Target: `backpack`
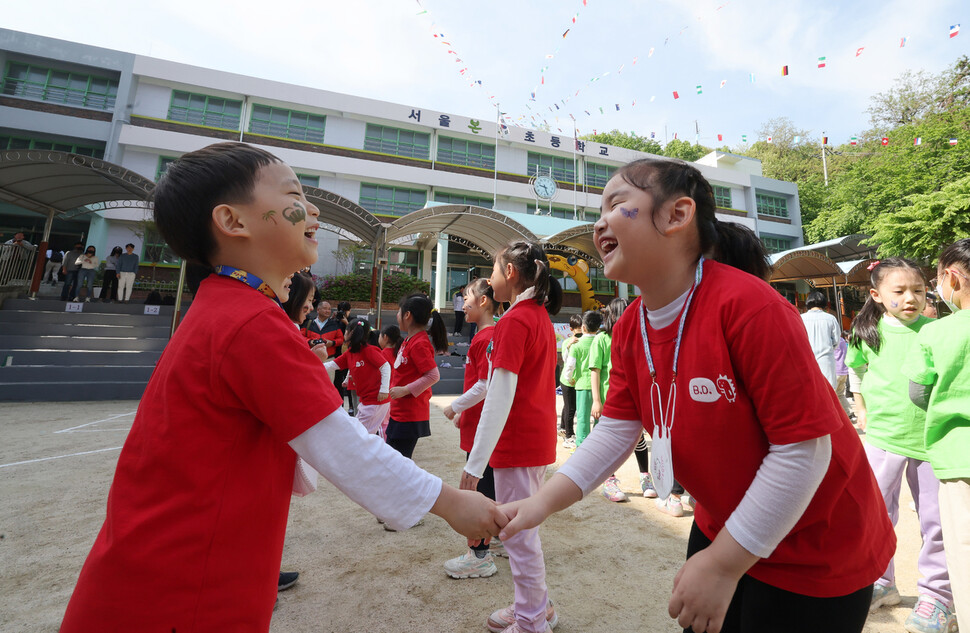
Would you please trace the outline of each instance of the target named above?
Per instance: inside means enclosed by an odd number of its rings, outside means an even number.
[[[159,291],[153,289],[148,295],[144,303],[146,305],[162,305],[162,297]]]
[[[53,251],[49,261],[56,263],[63,263],[63,251]]]

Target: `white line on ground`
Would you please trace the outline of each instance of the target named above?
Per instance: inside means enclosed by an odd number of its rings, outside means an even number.
[[[119,450],[123,447],[119,446],[120,447],[114,447],[81,452],[66,455],[62,455],[42,458],[5,464],[0,464],[0,468],[27,464],[63,458],[69,457],[80,456],[97,453],[116,450]]]
[[[53,433],[62,433],[69,432],[89,426],[100,423],[135,414],[135,410],[130,412],[122,413],[99,420],[87,423],[77,426],[65,429],[60,430]]]

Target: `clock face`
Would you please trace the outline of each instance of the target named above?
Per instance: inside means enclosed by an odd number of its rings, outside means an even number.
[[[533,183],[534,191],[538,197],[548,200],[553,198],[557,190],[557,182],[548,176],[538,176]]]

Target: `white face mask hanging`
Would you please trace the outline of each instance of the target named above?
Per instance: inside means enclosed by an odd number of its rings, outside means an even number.
[[[678,333],[675,345],[671,386],[665,403],[659,385],[656,379],[656,372],[650,349],[646,327],[646,309],[641,306],[640,315],[641,334],[646,358],[652,379],[650,403],[653,426],[651,452],[651,473],[656,491],[661,499],[666,499],[671,493],[675,482],[671,441],[677,394],[676,384],[679,352],[682,340],[686,318],[695,292],[702,279],[704,258],[701,257],[697,266],[694,283],[690,289],[679,319]]]

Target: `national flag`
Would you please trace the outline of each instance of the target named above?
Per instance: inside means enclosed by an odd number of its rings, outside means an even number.
[[[717,139],[719,142],[723,141],[723,135],[721,134],[717,134]]]
[[[755,75],[754,73],[750,73],[749,75],[749,79],[750,83],[755,83],[756,81]]]
[[[679,99],[679,95],[677,91],[673,91],[673,98],[676,99],[674,100]]]
[[[650,56],[651,58],[653,54],[655,49],[652,47],[651,47],[648,53],[648,59]]]
[[[958,35],[960,28],[960,24],[954,24],[956,25],[951,25],[949,33],[949,37],[952,38],[956,37]]]
[[[554,104],[554,105],[557,111],[558,110],[560,109],[558,104]]]
[[[530,93],[532,102],[533,101],[535,101],[536,97],[536,93],[534,91]]]
[[[899,47],[901,48],[905,47],[906,43],[907,43],[908,39],[907,37],[902,37],[900,41],[900,43]]]
[[[781,72],[782,76],[788,76],[789,74],[789,69],[788,65],[784,65]]]
[[[856,50],[855,57],[859,57],[862,53],[864,51],[864,47],[860,47]]]
[[[817,67],[821,69],[826,67],[826,58],[827,57],[823,56],[818,58],[818,63]]]
[[[726,80],[721,80],[719,87],[722,88],[726,85]]]
[[[589,116],[591,116],[591,114],[588,110],[584,110],[585,113]]]
[[[554,57],[554,55],[552,54],[548,54],[544,57],[547,59],[553,59]]]
[[[958,144],[958,139],[956,138],[950,138],[949,140],[949,144],[952,146],[954,146]]]
[[[702,86],[697,84],[696,89],[698,95],[702,94]]]
[[[655,139],[656,135],[655,132],[651,132],[650,134],[650,138],[653,139]]]
[[[638,57],[634,57],[631,65],[636,65],[637,61],[638,61]]]
[[[882,137],[881,142],[881,143],[883,146],[887,146],[889,144],[889,140],[888,137]]]
[[[850,138],[850,145],[854,145],[852,146],[858,145],[858,141],[857,137],[854,136]]]
[[[563,38],[566,38],[567,34],[569,33],[570,29],[567,29],[562,35]]]
[[[675,132],[673,135],[673,139],[676,140],[678,139],[678,134]]]
[[[823,136],[822,139],[822,145],[824,146],[828,144],[828,138],[827,136]]]
[[[915,137],[913,143],[914,146],[918,146],[921,145],[922,142],[922,138],[920,137]]]
[[[573,16],[572,21],[572,23],[576,23],[579,14],[578,12]]]
[[[618,104],[615,104],[616,111],[619,111],[620,109],[620,104],[616,103]]]
[[[746,135],[742,135],[741,140],[742,138],[742,143],[747,143],[747,137]]]
[[[603,106],[602,108],[600,105],[599,110],[601,114],[604,114]]]
[[[766,140],[769,144],[773,143],[773,137],[769,135]]]
[[[636,103],[636,100],[634,99],[631,104],[631,107],[635,107]]]

